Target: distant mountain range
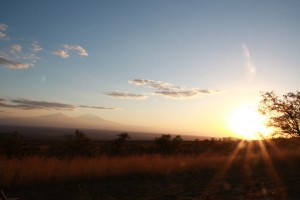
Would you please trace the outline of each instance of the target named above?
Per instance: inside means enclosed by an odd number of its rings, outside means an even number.
[[[134,126],[125,125],[107,120],[106,120],[94,115],[82,115],[77,117],[73,117],[67,116],[61,113],[55,113],[57,114],[48,115],[33,117],[16,117],[4,118],[0,118],[0,125],[15,126],[24,126],[47,127],[58,127],[62,128],[89,129],[99,129],[120,130],[136,130],[139,128]]]
[[[73,134],[76,129],[80,129],[91,138],[101,140],[111,140],[115,138],[118,133],[124,132],[128,132],[133,140],[152,140],[156,137],[158,137],[162,134],[169,134],[167,133],[161,133],[149,131],[146,127],[134,126],[126,125],[106,120],[94,115],[83,115],[76,117],[71,117],[60,113],[35,117],[18,117],[0,118],[0,133],[10,133],[15,131],[24,135],[28,138],[37,139],[49,139],[58,138],[63,135],[68,134]],[[182,135],[184,140],[205,139],[210,138],[208,137],[198,136],[192,135]]]

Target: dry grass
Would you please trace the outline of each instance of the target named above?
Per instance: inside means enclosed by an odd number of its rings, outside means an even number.
[[[172,173],[181,172],[187,170],[215,170],[226,161],[226,157],[218,155],[182,156],[184,155],[176,156],[146,155],[141,156],[115,157],[104,156],[93,158],[76,158],[67,160],[63,160],[55,158],[47,158],[35,156],[19,159],[12,159],[0,158],[0,187],[8,187],[20,185],[25,185],[46,182],[68,181],[77,180],[88,180],[106,177],[110,177],[132,175],[166,175]]]

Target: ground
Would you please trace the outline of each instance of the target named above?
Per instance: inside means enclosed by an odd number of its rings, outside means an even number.
[[[275,200],[293,200],[300,199],[300,170],[299,153],[291,156],[274,152],[268,152],[262,145],[260,153],[255,155],[250,153],[245,147],[243,152],[238,148],[230,155],[224,165],[216,167],[217,170],[207,169],[193,169],[161,175],[146,174],[96,178],[89,181],[81,181],[71,180],[66,182],[54,183],[34,184],[7,189],[5,192],[10,197],[18,197],[22,200],[38,200],[42,199],[47,200],[63,199],[86,200],[130,200],[134,199],[141,200],[157,200],[161,199],[168,200],[198,200],[203,199],[210,200]]]

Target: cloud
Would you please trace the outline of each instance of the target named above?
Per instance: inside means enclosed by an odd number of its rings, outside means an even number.
[[[86,106],[82,105],[77,107],[84,108],[93,109],[108,110],[117,110],[117,108],[109,107],[95,106]]]
[[[64,50],[55,50],[57,51],[53,51],[52,53],[63,58],[68,58],[69,56],[68,52]]]
[[[13,53],[20,53],[22,50],[22,46],[18,44],[14,44],[10,45],[10,52]]]
[[[16,61],[11,60],[0,56],[0,64],[1,64],[9,68],[23,69],[33,66],[33,64],[29,63],[24,63]]]
[[[36,62],[40,59],[37,55],[38,52],[42,51],[42,47],[40,46],[38,41],[29,42],[29,43],[25,40],[21,39],[22,43],[22,47],[20,44],[9,44],[8,47],[0,50],[0,64],[1,64],[9,68],[23,69],[34,66],[35,61]],[[8,25],[0,23],[0,40],[7,40],[6,43],[9,39],[9,38],[6,34],[6,30],[8,29]],[[15,38],[14,41],[16,40]]]
[[[149,94],[155,95],[159,95],[162,96],[166,98],[179,99],[190,99],[205,95],[210,95],[222,93],[227,92],[224,90],[202,89],[197,88],[193,88],[189,89],[181,86],[177,86],[167,82],[161,81],[156,81],[148,79],[132,79],[134,80],[129,80],[128,83],[138,86],[155,89],[155,91]],[[148,97],[144,95],[135,94],[124,92],[106,92],[105,94],[113,97],[120,98],[142,99],[144,99]]]
[[[184,99],[195,98],[199,96],[201,94],[196,90],[189,90],[185,89],[187,90],[176,90],[178,91],[172,90],[167,90],[159,91],[155,91],[154,94],[163,96],[169,98],[180,99]]]
[[[80,56],[88,56],[88,54],[86,50],[85,49],[78,45],[63,45],[65,49],[70,50],[77,51]]]
[[[36,53],[37,53],[43,50],[43,49],[40,45],[38,41],[33,41],[31,44],[31,52]]]
[[[169,90],[155,91],[154,94],[163,96],[167,98],[180,99],[190,99],[199,97],[199,96],[216,94],[226,92],[222,90],[203,90],[195,88],[191,89],[188,89],[182,88],[180,89],[173,89]]]
[[[15,99],[17,100],[13,100],[10,102],[14,103],[17,108],[30,110],[37,109],[44,109],[65,110],[72,110],[76,108],[77,107],[71,104],[66,104],[54,102],[38,101],[29,100],[25,99]]]
[[[113,91],[115,92],[104,92],[104,94],[117,98],[122,98],[133,99],[140,100],[145,99],[148,97],[145,95],[136,94],[132,93],[123,92],[119,92]]]
[[[39,46],[37,42],[34,42],[30,49],[30,51],[26,52],[23,53],[23,49],[21,45],[17,44],[13,44],[9,46],[9,51],[6,51],[6,56],[1,56],[7,60],[11,60],[10,61],[18,59],[25,60],[27,60],[31,63],[17,62],[20,63],[26,64],[29,66],[33,66],[33,63],[37,62],[40,58],[35,54],[42,50],[40,46]],[[22,67],[25,68],[27,67]],[[19,68],[21,68],[20,66]],[[11,59],[8,59],[9,58]]]
[[[80,46],[78,45],[63,45],[63,49],[59,49],[55,51],[51,52],[54,54],[59,56],[63,58],[67,58],[70,57],[70,53],[74,51],[78,53],[78,55],[83,56],[88,56],[88,54],[86,50]]]
[[[95,109],[99,109],[116,110],[116,108],[109,107],[91,106],[81,105],[79,106],[71,104],[60,103],[56,102],[38,101],[31,100],[25,99],[14,99],[8,102],[4,99],[0,99],[0,107],[11,108],[27,110],[73,110],[77,108],[84,108]]]
[[[198,88],[198,92],[202,94],[215,94],[227,92],[224,90],[217,90],[207,89],[205,90],[201,89],[199,90]]]
[[[31,64],[33,67],[33,63],[37,62],[37,60],[41,59],[36,55],[37,54],[31,53],[29,54],[23,54],[17,57],[17,58],[29,60],[32,62]]]
[[[147,79],[133,79],[135,80],[131,80],[127,81],[131,84],[133,84],[138,86],[142,86],[150,88],[159,89],[169,89],[174,86],[173,85],[169,83],[160,81],[156,81]]]
[[[247,68],[247,72],[249,76],[250,75],[252,77],[256,74],[256,70],[255,66],[252,61],[250,55],[249,49],[248,49],[247,45],[243,44],[242,43],[243,54]]]
[[[8,37],[5,32],[6,32],[8,26],[5,24],[0,23],[0,40],[4,40],[8,39]]]

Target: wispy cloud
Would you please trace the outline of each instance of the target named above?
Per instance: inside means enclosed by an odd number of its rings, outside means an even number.
[[[53,54],[61,57],[62,58],[68,58],[69,56],[68,52],[64,50],[57,50],[52,52]]]
[[[252,61],[251,59],[250,52],[246,44],[242,44],[243,55],[244,57],[247,69],[247,71],[248,75],[252,77],[256,74],[256,70],[255,66]]]
[[[157,91],[153,92],[157,95],[160,95],[168,98],[181,99],[185,99],[198,97],[200,93],[197,92],[197,90],[190,90],[184,89],[186,90],[169,90]]]
[[[147,79],[133,79],[135,80],[131,80],[127,81],[131,84],[133,84],[138,86],[142,86],[150,88],[159,89],[169,89],[174,86],[173,85],[169,83],[160,81],[156,81]]]
[[[116,110],[118,109],[113,107],[109,107],[95,106],[86,106],[82,105],[77,107],[83,108],[92,109],[107,110]]]
[[[37,54],[38,52],[42,51],[42,48],[37,41],[33,41],[31,44],[27,42],[25,41],[27,40],[20,40],[22,41],[22,45],[14,43],[15,44],[9,44],[9,38],[6,33],[7,29],[8,29],[8,25],[1,23],[0,24],[0,40],[7,40],[4,42],[8,43],[7,47],[0,50],[0,65],[4,65],[5,67],[17,69],[25,69],[29,67],[32,67],[36,61],[40,59]],[[16,39],[14,39],[14,41],[19,41]],[[30,47],[26,47],[27,44]]]
[[[13,53],[20,53],[22,50],[22,46],[18,44],[14,44],[10,45],[10,52]]]
[[[0,99],[0,107],[11,108],[27,110],[74,110],[77,108],[83,108],[96,109],[100,109],[115,110],[118,108],[106,107],[94,106],[78,105],[68,104],[55,102],[39,101],[24,99],[14,99],[9,101],[2,99]]]
[[[120,92],[115,91],[111,92],[104,92],[104,94],[105,94],[112,97],[119,98],[133,99],[140,100],[145,99],[148,97],[145,95],[137,94],[125,92]]]
[[[6,24],[0,23],[0,40],[4,40],[8,39],[8,36],[6,35],[6,31],[8,27]]]
[[[44,109],[65,110],[72,110],[76,108],[77,107],[71,104],[66,104],[54,102],[38,101],[23,99],[16,99],[11,101],[17,108],[24,109],[32,110],[35,109]]]
[[[88,54],[86,50],[80,46],[78,45],[64,45],[64,47],[65,49],[73,51],[77,51],[77,53],[81,56],[88,56]]]
[[[215,94],[225,92],[222,90],[217,90],[205,89],[193,88],[189,89],[182,86],[177,86],[167,82],[161,81],[157,81],[146,79],[133,79],[135,80],[130,80],[129,83],[134,84],[138,86],[144,86],[144,87],[156,89],[154,92],[155,95],[159,95],[163,96],[167,98],[180,99],[187,99],[196,98],[202,95]]]
[[[204,89],[194,88],[189,89],[182,86],[177,86],[167,82],[161,81],[156,81],[148,79],[132,79],[134,80],[129,80],[128,83],[138,86],[142,86],[142,87],[154,89],[155,91],[149,94],[162,96],[166,98],[179,99],[187,99],[196,98],[200,96],[207,95],[222,93],[227,92],[223,90]],[[106,92],[105,94],[113,97],[120,98],[142,99],[144,99],[148,97],[144,95],[143,95],[124,92]]]
[[[28,63],[20,62],[8,59],[4,57],[0,56],[0,64],[1,64],[9,68],[22,69],[23,69],[33,66],[33,64],[32,63]]]
[[[183,88],[179,88],[181,89],[173,89],[167,90],[155,91],[154,94],[163,96],[167,98],[178,99],[191,99],[196,98],[200,96],[207,95],[211,95],[226,92],[223,90],[204,90],[196,88],[189,89]]]
[[[52,52],[54,54],[63,58],[67,58],[70,57],[70,53],[75,51],[80,56],[88,56],[88,54],[86,50],[82,47],[78,45],[63,45],[63,49],[59,49]]]
[[[36,53],[37,53],[43,50],[43,49],[40,45],[38,41],[33,41],[31,44],[31,52]]]

